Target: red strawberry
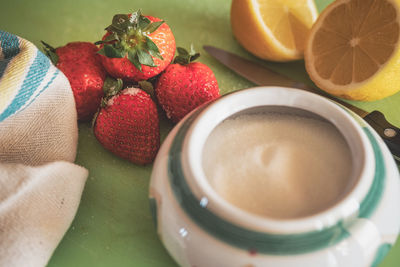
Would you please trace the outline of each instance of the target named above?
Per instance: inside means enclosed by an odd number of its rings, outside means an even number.
[[[102,65],[98,53],[97,55],[98,50],[97,46],[88,42],[71,42],[64,46],[55,49],[46,43],[42,42],[47,55],[50,57],[53,62],[65,75],[69,81],[74,95],[79,121],[86,121],[91,120],[94,114],[97,110],[103,96],[103,84],[106,77],[106,73]]]
[[[131,87],[118,92],[120,89],[114,90],[114,96],[104,101],[100,110],[94,123],[94,133],[99,142],[108,150],[120,157],[127,159],[133,163],[144,164],[151,163],[155,157],[160,145],[159,124],[157,109],[155,104],[147,93],[140,89]],[[121,88],[123,82],[119,79]]]
[[[204,64],[199,62],[191,62],[201,56],[197,52],[196,54],[192,47],[190,54],[184,48],[178,48],[179,55],[175,58],[174,64],[169,65],[159,79],[155,89],[156,96],[160,104],[165,111],[168,118],[170,118],[173,122],[177,122],[183,118],[188,113],[197,107],[204,103],[217,98],[220,96],[219,91],[218,84],[212,70]]]
[[[101,44],[101,49],[99,52],[104,67],[110,75],[116,78],[120,78],[126,81],[135,81],[146,80],[162,72],[170,63],[173,59],[176,47],[175,44],[175,39],[169,26],[163,21],[158,18],[147,16],[142,16],[140,10],[131,14],[123,14],[115,15],[110,26],[106,28],[107,32],[104,36],[102,41],[97,42],[96,44]]]

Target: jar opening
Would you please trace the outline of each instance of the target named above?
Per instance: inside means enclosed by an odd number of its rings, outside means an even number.
[[[359,172],[353,170],[353,160],[350,148],[344,136],[331,122],[314,113],[302,109],[282,106],[266,106],[247,109],[234,114],[225,119],[212,130],[204,145],[202,155],[202,167],[208,183],[217,194],[231,204],[245,211],[261,216],[274,219],[297,219],[317,214],[331,207],[341,200],[353,189],[359,178]]]

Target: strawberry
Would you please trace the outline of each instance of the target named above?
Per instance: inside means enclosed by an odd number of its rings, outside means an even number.
[[[204,103],[217,98],[220,96],[219,91],[218,84],[212,70],[206,65],[201,62],[192,62],[200,56],[200,54],[196,53],[192,47],[190,54],[189,52],[182,48],[178,48],[178,55],[175,59],[174,64],[169,65],[166,69],[164,73],[160,76],[155,89],[155,93],[160,104],[166,113],[167,117],[171,119],[173,122],[177,122],[183,118],[188,113],[197,107]]]
[[[110,75],[116,78],[120,78],[126,81],[135,81],[146,80],[157,75],[161,72],[169,65],[173,58],[176,49],[174,36],[170,28],[165,22],[158,18],[150,16],[143,16],[140,10],[131,14],[119,14],[114,16],[111,24],[106,28],[107,32],[103,37],[101,41],[95,43],[100,44],[101,49],[99,52],[104,67]]]
[[[62,47],[54,48],[42,41],[46,53],[57,67],[62,71],[69,81],[74,95],[78,116],[78,120],[83,121],[91,120],[94,114],[97,110],[103,96],[103,84],[106,77],[106,73],[102,65],[98,53],[97,55],[98,50],[97,46],[88,42],[71,42]]]
[[[151,163],[155,157],[160,145],[159,120],[156,106],[149,95],[141,89],[132,87],[120,91],[123,82],[119,80],[112,90],[111,94],[102,102],[102,106],[94,121],[94,133],[99,142],[108,150],[120,157],[127,159],[133,163],[142,164]]]

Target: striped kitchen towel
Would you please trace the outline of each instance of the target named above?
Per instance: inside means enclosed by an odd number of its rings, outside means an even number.
[[[84,168],[73,164],[76,156],[78,134],[76,109],[73,94],[67,79],[36,46],[24,39],[0,30],[0,266],[45,266],[74,218],[88,173]]]
[[[68,81],[64,75],[51,63],[49,59],[30,42],[7,32],[0,31],[0,162],[9,162],[36,165],[58,160],[75,161],[78,133],[74,97]]]
[[[54,68],[44,54],[39,51],[36,47],[29,42],[16,36],[6,32],[0,31],[0,118],[0,122],[12,115],[26,108],[45,90],[51,85],[60,72],[57,68]]]

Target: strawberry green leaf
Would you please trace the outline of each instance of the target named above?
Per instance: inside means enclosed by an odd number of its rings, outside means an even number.
[[[177,63],[181,65],[187,65],[188,63],[189,62],[185,59],[181,57],[176,57],[174,61],[174,63]]]
[[[175,57],[174,62],[182,65],[186,65],[189,64],[200,57],[200,54],[195,52],[193,45],[191,45],[191,49],[189,53],[186,49],[179,47],[177,48],[178,54],[179,55]]]
[[[104,82],[103,86],[103,90],[105,97],[106,99],[115,95],[122,89],[123,85],[123,83],[121,79],[116,79],[109,77],[107,77]]]
[[[119,39],[118,35],[115,33],[113,33],[109,35],[103,40],[95,42],[94,44],[97,45],[108,43],[116,41],[120,40]]]
[[[54,65],[57,65],[59,58],[57,54],[56,53],[56,49],[50,45],[43,41],[40,42],[43,44],[43,49],[45,53],[49,58]]]
[[[146,36],[146,47],[151,56],[158,58],[162,60],[163,60],[163,57],[161,55],[157,46],[150,38]]]
[[[55,65],[57,65],[57,64],[59,60],[59,58],[57,54],[52,52],[47,52],[49,53],[46,53],[49,58],[50,58],[51,62]]]
[[[108,32],[119,34],[124,34],[125,30],[124,32],[124,29],[122,29],[118,28],[113,25],[110,25],[104,29]]]
[[[129,51],[128,54],[128,58],[131,63],[134,64],[135,67],[140,71],[142,71],[141,63],[139,61],[138,56],[136,52],[137,51]]]
[[[106,56],[104,48],[103,48],[98,51],[96,52],[101,55]],[[96,41],[95,45],[97,43]]]
[[[158,53],[152,50],[150,50],[148,51],[151,56],[157,58],[161,59],[162,61],[163,59],[163,58],[160,53]]]
[[[150,23],[147,27],[143,29],[143,32],[147,32],[145,33],[150,34],[157,30],[164,22],[165,21],[158,21],[156,22]]]
[[[114,34],[111,34],[104,39],[105,42],[110,42],[119,40],[119,38],[117,34],[116,33],[112,33]]]
[[[113,45],[105,44],[104,47],[97,52],[98,53],[102,55],[106,56],[110,58],[122,58],[124,57],[126,52],[122,50],[116,49]]]
[[[185,49],[181,47],[177,47],[177,51],[179,55],[184,56],[185,56],[189,55],[188,51]]]
[[[42,40],[41,41],[42,45],[43,43],[44,48],[48,49],[49,50],[55,51],[55,48],[50,45]]]
[[[138,82],[140,88],[147,93],[153,98],[154,96],[154,88],[151,82],[144,80]]]
[[[142,50],[138,49],[140,50],[137,50],[137,53],[139,61],[141,64],[152,67],[153,67],[157,66],[155,65],[151,55]]]
[[[190,60],[189,58],[190,62],[192,62],[199,58],[200,57],[200,53],[195,53],[194,55],[190,56]]]
[[[139,29],[143,30],[142,31],[152,22],[149,19],[143,16],[140,16],[139,18],[138,25]]]
[[[190,47],[190,54],[189,52],[190,58],[190,62],[192,62],[199,58],[200,57],[200,53],[198,53],[195,51],[193,43],[192,43]]]
[[[124,31],[124,30],[128,25],[130,23],[128,15],[124,14],[118,14],[114,16],[112,20],[112,24],[109,27],[111,26],[115,30],[120,31]]]

